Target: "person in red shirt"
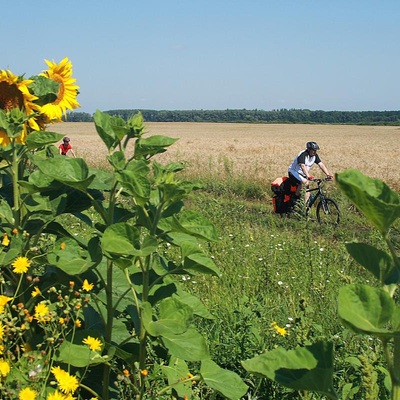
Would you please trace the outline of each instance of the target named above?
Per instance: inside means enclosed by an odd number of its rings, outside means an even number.
[[[59,145],[59,154],[62,155],[66,156],[68,152],[69,150],[74,157],[76,157],[74,152],[70,143],[70,138],[68,137],[64,137],[63,142],[63,143]]]

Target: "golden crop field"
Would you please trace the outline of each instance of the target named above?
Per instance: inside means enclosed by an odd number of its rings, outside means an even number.
[[[400,174],[398,170],[400,158],[400,127],[388,126],[315,125],[291,124],[247,124],[211,123],[149,123],[146,124],[148,135],[164,135],[179,139],[166,153],[157,156],[157,160],[163,163],[173,161],[184,161],[187,166],[186,173],[192,177],[206,176],[220,178],[239,176],[268,184],[276,177],[286,175],[288,167],[298,152],[305,147],[306,142],[312,140],[317,141],[321,148],[319,152],[321,158],[333,174],[349,168],[356,168],[370,177],[382,179],[394,189],[400,190]],[[107,150],[96,132],[94,123],[67,123],[58,124],[47,129],[69,136],[76,155],[85,159],[89,165],[96,167],[105,166]],[[315,165],[312,171],[315,176],[321,176],[322,172]]]

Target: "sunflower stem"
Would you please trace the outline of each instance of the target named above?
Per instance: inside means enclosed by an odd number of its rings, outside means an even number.
[[[13,194],[13,208],[14,226],[18,229],[20,228],[21,218],[20,211],[21,213],[20,206],[20,192],[18,183],[19,179],[19,158],[17,153],[17,149],[14,140],[13,143],[13,153],[11,169],[12,169]]]

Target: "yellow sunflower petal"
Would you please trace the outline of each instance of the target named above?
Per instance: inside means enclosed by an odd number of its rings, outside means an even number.
[[[51,103],[42,106],[41,111],[48,118],[49,122],[54,122],[61,121],[62,115],[66,115],[67,111],[80,107],[80,105],[77,100],[77,97],[79,86],[75,85],[76,79],[72,78],[72,64],[66,56],[59,64],[48,60],[44,60],[50,69],[44,71],[41,75],[53,80],[60,84],[57,99]]]
[[[27,116],[40,112],[40,106],[33,102],[39,98],[29,92],[29,85],[34,81],[27,79],[25,80],[15,75],[10,70],[0,70],[0,108],[6,111],[10,111],[14,108],[18,108],[26,113]],[[0,144],[4,146],[8,145],[10,141],[5,132],[1,130],[0,135]],[[30,118],[27,124],[31,129],[36,130],[40,129],[34,118]],[[25,126],[24,130],[17,139],[17,142],[24,144],[27,133],[27,127]]]

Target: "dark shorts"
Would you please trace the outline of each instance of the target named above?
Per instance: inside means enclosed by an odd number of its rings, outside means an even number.
[[[299,185],[303,183],[300,181],[294,176],[289,172],[288,175],[290,182],[293,185]]]

